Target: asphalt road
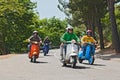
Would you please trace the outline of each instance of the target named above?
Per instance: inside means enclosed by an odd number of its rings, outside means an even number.
[[[0,59],[0,80],[120,80],[120,58],[110,58],[109,56],[109,60],[107,56],[102,56],[98,54],[96,56],[95,60],[94,65],[89,65],[87,61],[85,61],[81,64],[79,63],[75,64],[78,66],[74,69],[69,66],[69,65],[66,67],[62,67],[62,65],[59,59],[60,58],[59,53],[59,49],[55,49],[57,50],[50,50],[48,56],[43,56],[43,53],[41,53],[39,58],[37,59],[37,63],[31,63],[29,59],[27,54],[21,54],[15,55],[5,59]]]

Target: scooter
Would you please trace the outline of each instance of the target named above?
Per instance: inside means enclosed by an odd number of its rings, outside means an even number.
[[[63,53],[63,61],[62,62],[63,63],[63,66],[67,66],[67,64],[71,64],[71,67],[74,68],[76,67],[76,63],[77,63],[77,53],[78,53],[78,45],[74,43],[69,43],[69,44],[66,44],[66,49],[65,48],[63,50],[64,53]],[[67,50],[65,51],[65,50]],[[65,49],[65,50],[64,50]]]
[[[44,43],[43,50],[44,56],[46,56],[48,54],[49,50],[49,43]]]
[[[31,60],[31,62],[34,62],[35,63],[37,58],[39,57],[40,47],[39,43],[40,45],[40,43],[36,41],[32,41],[31,44],[30,52],[29,55],[28,55]]]
[[[86,48],[85,55],[83,57],[83,50],[80,50],[78,54],[78,59],[81,64],[83,61],[84,60],[88,60],[88,61],[91,66],[94,62],[95,58],[94,56],[95,52],[95,48],[94,44],[90,43],[87,43]]]

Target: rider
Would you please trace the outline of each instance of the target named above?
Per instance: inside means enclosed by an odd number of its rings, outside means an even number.
[[[91,43],[95,44],[96,42],[96,41],[92,36],[92,30],[88,29],[86,33],[88,35],[86,35],[81,38],[82,47],[83,53],[83,57],[85,57],[85,55],[87,43]]]
[[[60,51],[61,59],[62,61],[63,57],[63,48],[65,48],[65,54],[66,52],[66,44],[63,43],[71,43],[71,41],[79,43],[77,42],[80,42],[80,40],[77,35],[73,32],[73,27],[69,25],[68,25],[66,29],[66,32],[62,35],[60,39],[61,43],[60,47],[61,53]]]
[[[43,41],[44,46],[43,47],[43,52],[44,50],[45,45],[47,42],[48,48],[48,52],[49,50],[49,45],[51,44],[50,40],[48,36],[47,35]]]
[[[33,31],[32,35],[28,38],[28,40],[30,43],[28,46],[28,51],[30,51],[31,45],[31,41],[36,41],[41,43],[42,40],[41,39],[38,34],[38,31],[34,30],[36,31]]]
[[[45,44],[46,43],[50,44],[50,40],[49,40],[48,36],[46,36],[43,42]]]

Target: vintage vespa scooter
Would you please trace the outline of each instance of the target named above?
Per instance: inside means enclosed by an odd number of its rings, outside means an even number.
[[[44,43],[43,50],[44,56],[46,56],[48,54],[49,50],[49,43]]]
[[[29,55],[28,55],[31,60],[31,62],[34,62],[35,63],[37,58],[39,57],[40,49],[40,42],[34,41],[31,42],[31,47]]]
[[[63,63],[63,66],[66,66],[67,64],[71,64],[71,67],[74,68],[76,67],[76,63],[77,63],[77,53],[78,53],[78,45],[75,43],[74,42],[68,43],[66,44],[66,47],[63,49],[63,60],[62,63]],[[66,49],[65,48],[66,48]],[[66,50],[66,51],[65,50]]]
[[[85,54],[84,56],[83,54],[83,50],[81,49],[78,54],[78,59],[81,64],[83,61],[84,60],[88,60],[88,61],[91,66],[94,62],[95,58],[94,56],[95,52],[95,48],[94,44],[90,43],[87,43]]]

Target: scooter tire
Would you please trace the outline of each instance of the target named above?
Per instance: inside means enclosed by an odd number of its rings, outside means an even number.
[[[33,58],[32,59],[31,57],[30,62],[33,62]]]
[[[33,55],[33,60],[34,64],[36,61],[36,57],[37,56]]]
[[[46,56],[46,53],[44,53],[44,56]]]
[[[72,62],[71,67],[74,68],[76,67],[77,60],[76,57],[72,57]]]
[[[62,66],[63,66],[63,67],[68,65],[65,63],[64,62]]]
[[[66,63],[64,60],[61,60],[61,61],[63,65],[62,64],[63,67],[68,65]]]
[[[93,65],[93,64],[95,60],[94,56],[93,55],[89,61],[89,64],[92,65]]]
[[[82,63],[83,61],[83,59],[78,59],[79,63]]]

